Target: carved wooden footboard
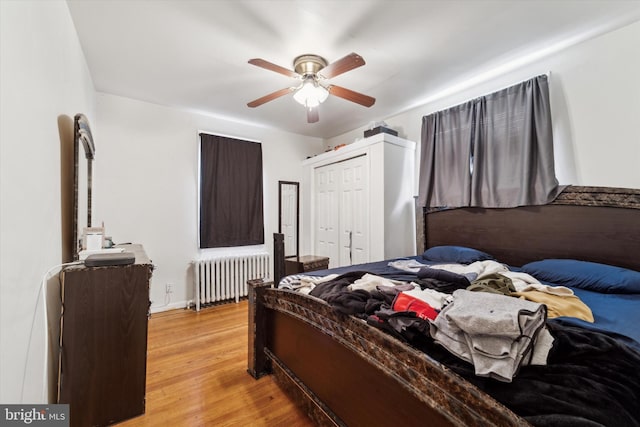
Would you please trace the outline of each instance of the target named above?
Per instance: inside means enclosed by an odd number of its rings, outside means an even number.
[[[249,371],[255,378],[267,373],[273,373],[280,384],[306,408],[309,416],[321,425],[382,426],[399,426],[428,425],[432,426],[529,425],[525,421],[435,360],[358,319],[338,313],[322,300],[290,291],[272,289],[269,282],[250,281],[250,320],[259,318],[263,325],[251,324]]]

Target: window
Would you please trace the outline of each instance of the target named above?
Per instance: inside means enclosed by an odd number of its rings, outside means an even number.
[[[200,133],[200,248],[210,248],[264,244],[263,193],[262,162],[262,152],[260,143],[223,136]]]
[[[508,207],[545,204],[554,199],[561,190],[555,175],[553,153],[553,141],[547,77],[543,75],[502,90],[445,110],[423,117],[420,176],[419,202],[422,206],[439,207],[479,206],[484,207]]]

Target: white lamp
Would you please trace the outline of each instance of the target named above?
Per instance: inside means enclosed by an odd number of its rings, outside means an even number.
[[[293,97],[297,102],[306,107],[309,108],[317,107],[318,105],[326,100],[329,94],[328,90],[322,86],[313,78],[306,78],[302,85],[294,94]]]

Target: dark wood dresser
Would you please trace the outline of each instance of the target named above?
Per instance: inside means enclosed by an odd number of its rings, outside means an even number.
[[[124,250],[135,253],[135,263],[129,265],[96,267],[72,266],[61,272],[62,314],[60,343],[61,347],[58,387],[58,403],[70,404],[70,426],[105,426],[140,415],[145,412],[145,396],[147,335],[149,308],[149,287],[153,266],[141,245],[127,245]]]
[[[297,257],[285,258],[285,275],[297,274],[312,271],[326,269],[328,268],[329,258],[327,257],[312,255],[306,255]]]

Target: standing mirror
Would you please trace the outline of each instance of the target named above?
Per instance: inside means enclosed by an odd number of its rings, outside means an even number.
[[[284,234],[284,252],[285,258],[299,257],[299,182],[279,181],[279,204],[279,223],[278,232]]]

